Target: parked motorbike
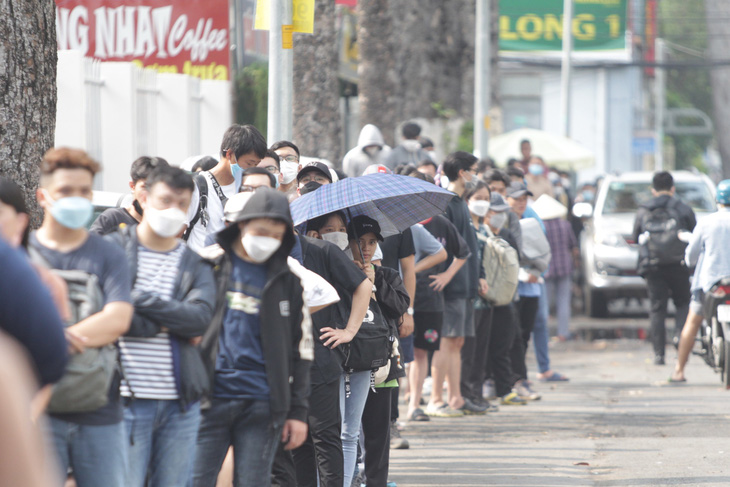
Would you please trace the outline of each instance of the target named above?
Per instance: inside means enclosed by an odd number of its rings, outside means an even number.
[[[706,363],[717,372],[721,373],[721,379],[726,388],[730,390],[730,277],[725,277],[716,283],[705,295],[703,305],[704,322],[700,328],[698,340],[701,345],[701,351],[695,353],[703,358]]]

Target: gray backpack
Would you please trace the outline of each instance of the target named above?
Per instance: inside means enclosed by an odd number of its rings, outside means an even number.
[[[522,254],[524,258],[523,267],[527,267],[535,269],[541,273],[547,271],[551,258],[551,251],[549,243],[545,234],[538,220],[534,218],[522,218],[519,223],[520,223],[522,238]]]
[[[72,355],[62,378],[53,388],[53,392],[47,410],[51,413],[72,413],[93,411],[107,404],[109,390],[117,369],[118,351],[114,343],[97,348],[87,348],[84,352]],[[66,270],[50,269],[53,273],[63,278],[67,285],[71,316],[66,325],[67,327],[77,323],[103,309],[104,297],[96,275],[79,270]],[[38,251],[31,247],[29,251],[33,261],[46,267],[50,266]]]
[[[484,244],[482,263],[484,267],[488,286],[488,293],[482,296],[485,300],[494,306],[503,306],[509,304],[514,298],[519,282],[519,258],[516,250],[511,247],[507,241],[497,236],[490,235],[488,238],[478,233],[477,236]]]

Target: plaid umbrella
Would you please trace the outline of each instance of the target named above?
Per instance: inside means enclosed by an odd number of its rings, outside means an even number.
[[[346,210],[350,218],[360,215],[366,215],[378,221],[384,236],[397,234],[417,223],[433,216],[444,212],[454,193],[417,178],[398,175],[376,173],[359,177],[350,177],[322,187],[295,200],[291,205],[291,211],[295,226],[317,217],[339,210]]]

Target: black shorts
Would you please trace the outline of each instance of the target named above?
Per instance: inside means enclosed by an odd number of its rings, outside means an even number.
[[[414,346],[422,350],[433,351],[439,350],[442,326],[443,322],[443,312],[423,312],[415,311],[414,316]]]

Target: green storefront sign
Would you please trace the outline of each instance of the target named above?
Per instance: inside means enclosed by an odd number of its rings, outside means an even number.
[[[500,17],[499,21],[500,37],[500,51],[554,51],[562,49],[563,0],[500,0]],[[584,51],[625,49],[625,43],[627,0],[573,0],[573,19],[572,28],[575,50]]]

